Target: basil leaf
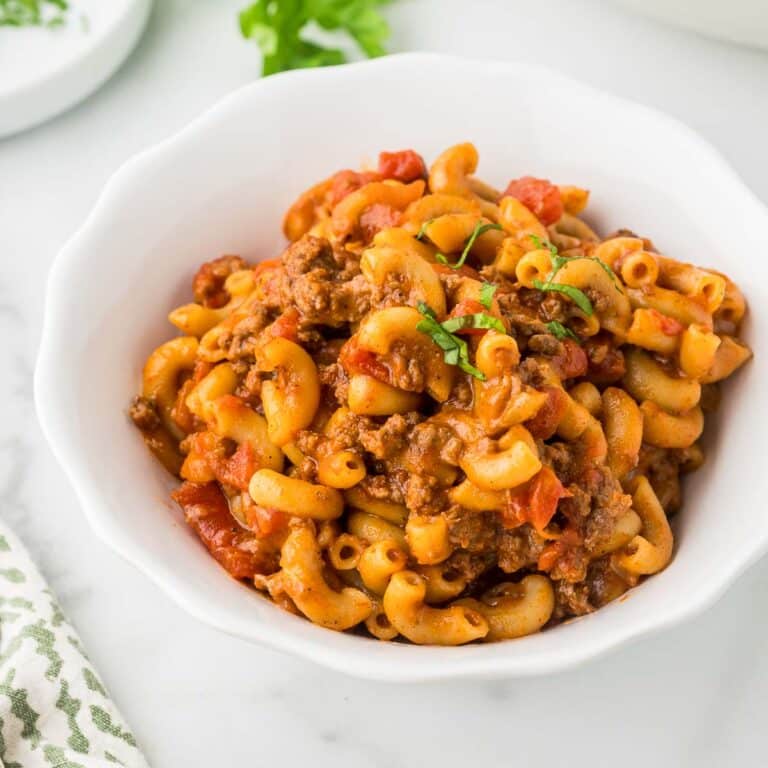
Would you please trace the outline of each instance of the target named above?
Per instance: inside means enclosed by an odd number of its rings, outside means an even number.
[[[623,291],[618,280],[616,275],[610,266],[597,257],[589,257],[594,261],[607,273],[616,288],[619,292],[623,294]]]
[[[486,381],[486,376],[481,371],[469,363],[468,359],[463,359],[459,361],[458,366],[461,370],[471,375],[475,378],[481,381]]]
[[[470,363],[468,347],[465,341],[452,333],[437,321],[435,312],[424,302],[420,301],[417,305],[417,309],[424,318],[417,324],[416,329],[420,332],[428,335],[431,339],[444,353],[444,361],[449,364],[457,366],[463,371],[481,380],[485,380],[485,375]]]
[[[240,12],[240,28],[243,36],[256,42],[262,53],[262,73],[266,76],[283,70],[340,64],[347,60],[346,51],[308,40],[315,27],[331,31],[342,31],[357,44],[362,53],[371,58],[385,54],[384,42],[389,35],[389,28],[379,9],[387,0],[256,0]],[[15,0],[15,4],[38,3],[42,0]],[[4,4],[13,0],[0,0]]]
[[[417,309],[419,313],[434,320],[437,320],[437,315],[426,302],[420,300],[417,304]]]
[[[610,278],[617,290],[623,294],[623,291],[615,273],[613,271],[610,266],[597,257],[581,256],[563,256],[559,254],[557,248],[551,243],[547,241],[543,241],[536,235],[530,233],[529,237],[538,249],[547,248],[550,252],[550,257],[552,265],[552,269],[546,282],[551,284],[554,278],[561,268],[568,262],[583,259],[587,259],[597,262]],[[591,314],[590,310],[587,314]]]
[[[486,379],[485,375],[474,366],[470,364],[467,344],[464,340],[454,336],[457,342],[458,356],[459,359],[457,364],[460,369],[478,379],[483,381]]]
[[[431,225],[435,218],[431,218],[424,221],[419,230],[415,238],[420,241],[426,236],[426,232],[427,228]]]
[[[451,264],[446,261],[439,260],[455,270],[463,266],[470,251],[478,237],[490,230],[502,230],[503,228],[497,223],[483,223],[478,221],[472,233],[467,241],[459,259],[455,264]]]
[[[571,338],[581,344],[581,339],[569,328],[558,321],[551,321],[545,324],[550,333],[560,340],[564,340],[566,338]]]
[[[553,268],[549,278],[551,280],[557,273],[567,262],[573,259],[570,257],[566,257],[559,255],[551,255],[551,262]]]
[[[533,281],[534,287],[541,291],[548,292],[558,292],[570,298],[586,315],[591,316],[594,312],[593,307],[588,297],[579,289],[566,284],[554,283],[549,280],[545,283],[537,279]]]
[[[483,313],[476,313],[450,318],[440,325],[449,332],[454,333],[459,330],[468,328],[475,329],[493,329],[506,334],[506,329],[500,319]]]
[[[486,309],[490,309],[491,307],[494,295],[497,289],[497,285],[490,283],[484,282],[481,287],[480,292],[479,301]]]
[[[529,234],[529,237],[532,241],[537,249],[548,249],[553,256],[557,256],[558,252],[557,247],[549,241],[542,240],[541,238],[534,234]]]

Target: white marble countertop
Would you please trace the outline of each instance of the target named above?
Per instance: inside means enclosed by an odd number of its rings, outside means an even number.
[[[72,491],[45,444],[34,417],[31,378],[42,318],[44,278],[56,251],[83,220],[108,176],[130,155],[179,129],[224,94],[254,78],[258,69],[257,54],[239,40],[233,15],[245,0],[158,0],[144,39],[122,70],[95,97],[49,124],[0,143],[0,336],[3,353],[0,399],[0,512],[28,545],[58,595],[153,765],[164,768],[252,765],[374,766],[469,765],[626,766],[765,766],[764,729],[768,698],[768,559],[757,565],[705,616],[562,675],[516,681],[395,686],[356,681],[219,634],[188,617],[143,576],[108,550],[88,529]],[[716,43],[636,18],[596,0],[540,0],[536,3],[498,0],[402,0],[387,10],[393,25],[393,50],[425,49],[542,62],[604,88],[661,108],[685,121],[716,145],[763,200],[768,201],[768,54]]]

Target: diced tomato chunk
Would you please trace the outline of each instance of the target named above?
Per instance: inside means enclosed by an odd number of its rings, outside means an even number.
[[[242,530],[232,516],[225,497],[216,483],[199,484],[186,482],[171,494],[184,511],[186,520],[215,559],[234,577],[238,579],[252,578],[261,569],[260,557],[247,549],[247,542],[254,539],[253,534]]]
[[[551,542],[545,546],[539,557],[537,565],[538,570],[546,572],[550,572],[561,558],[568,553],[568,551],[580,545],[581,539],[577,532],[572,529],[566,529],[558,540]]]
[[[525,424],[532,436],[539,439],[548,439],[554,434],[567,409],[569,400],[565,392],[560,387],[544,387],[548,398],[535,416]]]
[[[664,334],[670,336],[677,336],[684,330],[684,326],[674,318],[664,314],[652,308],[650,311],[659,324],[659,327]]]
[[[564,212],[564,208],[559,188],[547,180],[535,178],[530,176],[526,176],[511,181],[501,197],[511,196],[519,200],[524,205],[540,220],[543,225],[548,226],[560,219]]]
[[[575,341],[571,339],[566,339],[562,341],[563,350],[560,354],[556,355],[552,358],[553,365],[559,374],[561,378],[565,379],[583,376],[588,371],[588,359],[585,350]]]
[[[502,524],[509,528],[527,523],[531,523],[537,531],[542,531],[548,525],[555,513],[560,499],[571,496],[570,492],[564,487],[555,473],[551,468],[545,466],[529,482],[512,490],[508,493],[506,505],[502,513]]]
[[[408,183],[427,176],[426,168],[423,158],[412,149],[392,152],[381,152],[379,156],[378,172],[384,179],[395,179],[404,183]]]
[[[348,195],[370,182],[382,180],[380,174],[373,172],[359,172],[351,170],[342,170],[333,175],[331,186],[328,197],[328,201],[331,207],[334,206]]]
[[[384,363],[380,361],[376,354],[359,346],[356,339],[352,337],[345,343],[340,352],[338,360],[340,364],[348,374],[364,374],[388,383],[391,377],[389,369]]]
[[[508,529],[514,528],[524,524],[527,520],[528,502],[529,504],[528,483],[508,491],[504,507],[500,514],[502,526]]]
[[[549,572],[553,567],[555,563],[562,553],[562,548],[557,540],[546,545],[539,556],[537,564],[537,569],[544,572]]]
[[[559,500],[572,495],[562,484],[553,470],[545,465],[531,482],[529,493],[529,513],[528,518],[538,532],[543,530],[549,523],[556,511]]]
[[[261,538],[266,537],[288,526],[288,516],[279,510],[251,504],[247,506],[245,511],[247,523],[257,536]]]
[[[209,462],[219,482],[233,486],[242,491],[246,491],[251,478],[259,467],[259,458],[251,443],[245,442],[240,444],[234,453],[228,458],[220,457],[210,458]]]
[[[402,213],[391,206],[380,203],[374,203],[362,213],[359,220],[359,224],[363,237],[366,242],[372,240],[376,233],[383,229],[396,226],[400,224],[402,217]]]
[[[274,336],[284,338],[290,341],[297,342],[298,336],[298,326],[300,318],[298,310],[294,307],[290,307],[275,319],[269,328],[269,333]]]
[[[478,271],[469,265],[465,264],[458,268],[454,268],[447,265],[436,262],[431,264],[433,268],[438,274],[447,275],[456,275],[464,277],[469,277],[479,281],[482,279]]]

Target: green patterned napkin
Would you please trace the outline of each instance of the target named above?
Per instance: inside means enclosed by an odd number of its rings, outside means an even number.
[[[0,765],[4,768],[107,768],[147,768],[147,763],[87,657],[73,628],[67,621],[22,544],[4,524],[0,521]]]

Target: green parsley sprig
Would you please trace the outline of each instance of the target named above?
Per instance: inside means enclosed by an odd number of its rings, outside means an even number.
[[[384,43],[390,32],[388,25],[378,9],[391,0],[257,0],[239,13],[240,30],[245,38],[254,40],[261,50],[263,58],[262,73],[266,76],[285,70],[342,64],[348,59],[343,50],[324,46],[307,38],[313,25],[330,32],[344,32],[355,41],[364,55],[370,58],[386,54]]]
[[[456,331],[468,328],[494,329],[506,334],[503,323],[499,319],[483,313],[478,313],[451,318],[442,323],[438,321],[436,313],[424,302],[418,302],[417,309],[424,319],[417,324],[417,330],[429,336],[436,345],[443,351],[444,361],[449,364],[457,366],[463,371],[482,381],[486,379],[485,375],[470,363],[468,346],[465,340],[456,335]]]

